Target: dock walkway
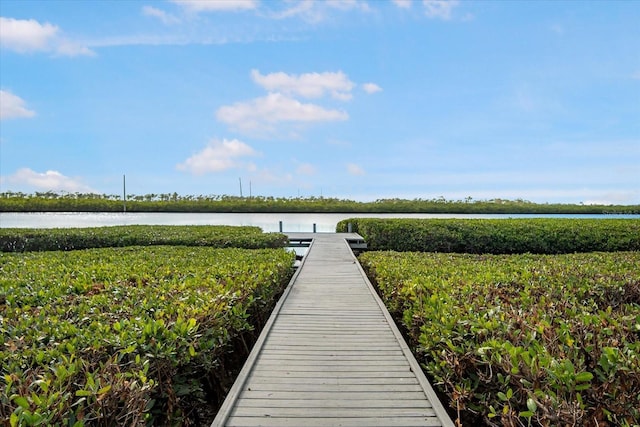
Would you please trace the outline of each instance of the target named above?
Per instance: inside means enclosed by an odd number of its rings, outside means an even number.
[[[302,427],[329,426],[453,426],[452,422],[350,249],[347,239],[362,240],[357,234],[319,233],[315,234],[290,233],[290,239],[314,239],[300,267],[277,305],[212,426],[298,426]]]

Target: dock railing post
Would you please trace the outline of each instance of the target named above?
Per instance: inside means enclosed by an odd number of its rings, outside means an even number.
[[[282,233],[283,231],[283,221],[279,221],[279,232]]]
[[[313,233],[316,233],[316,223],[313,223]]]
[[[347,227],[348,233],[352,233],[352,224],[350,221],[347,225]]]

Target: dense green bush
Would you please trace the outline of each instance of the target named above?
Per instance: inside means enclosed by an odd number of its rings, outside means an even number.
[[[122,226],[83,228],[45,229],[0,229],[0,252],[11,252],[86,249],[88,248],[161,245],[172,245],[226,247],[237,247],[250,249],[259,248],[274,248],[286,246],[287,240],[286,235],[274,233],[263,233],[259,227],[207,226],[161,226],[134,225],[130,226]]]
[[[376,250],[506,254],[525,253],[557,254],[564,253],[599,251],[621,251],[640,250],[640,220],[632,219],[437,219],[394,219],[354,218],[341,221],[337,226],[337,232],[347,232],[348,223],[352,223],[352,229],[364,237],[370,249]]]
[[[511,426],[634,426],[640,425],[640,252],[590,253],[555,255],[492,255],[378,252],[366,252],[360,256],[361,263],[378,288],[389,310],[403,325],[415,354],[438,388],[449,397],[453,409],[458,411],[464,425]]]
[[[442,197],[434,199],[381,199],[365,202],[327,197],[297,197],[293,198],[256,196],[252,197],[240,197],[225,195],[180,195],[176,193],[137,195],[128,195],[125,203],[118,195],[42,192],[31,194],[9,192],[0,193],[0,212],[122,212],[126,206],[126,212],[273,212],[290,213],[294,212],[371,213],[469,213],[484,214],[525,213],[600,214],[611,213],[636,214],[640,213],[640,205],[589,205],[567,204],[541,204],[523,200],[505,200],[501,199],[485,200],[448,200]]]
[[[239,368],[257,334],[253,331],[265,322],[277,298],[290,279],[294,254],[282,249],[248,249],[174,246],[150,246],[46,252],[0,253],[0,424],[13,426],[50,425],[79,427],[83,426],[208,425],[215,415],[217,400],[222,397],[235,380],[233,368]]]

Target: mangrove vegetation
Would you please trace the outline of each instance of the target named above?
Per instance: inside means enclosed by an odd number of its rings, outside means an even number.
[[[191,195],[183,196],[176,193],[137,195],[120,196],[116,195],[46,192],[30,194],[9,191],[0,193],[0,212],[124,212],[182,212],[205,213],[436,213],[463,214],[640,214],[640,205],[544,204],[519,199],[515,200],[496,199],[484,200],[475,200],[469,197],[463,200],[448,200],[443,197],[432,199],[415,199],[411,200],[394,198],[363,201],[322,197],[297,197],[293,198],[257,196],[249,197],[241,197],[225,195]]]

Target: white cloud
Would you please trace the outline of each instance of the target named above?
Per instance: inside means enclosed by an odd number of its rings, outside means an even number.
[[[0,17],[0,45],[4,48],[22,53],[43,50],[47,50],[52,39],[59,31],[58,27],[49,23],[41,24],[35,20],[21,20],[10,18]]]
[[[352,98],[351,92],[355,84],[342,72],[305,73],[300,75],[290,74],[282,72],[273,73],[262,75],[259,71],[254,69],[251,73],[252,80],[265,89],[272,92],[282,92],[289,95],[296,95],[308,98],[321,98],[328,92],[334,99],[347,100]]]
[[[210,141],[204,149],[190,157],[176,166],[178,170],[191,172],[196,175],[200,175],[211,172],[221,172],[230,169],[244,167],[251,170],[256,169],[254,165],[241,162],[239,158],[255,156],[258,154],[252,147],[236,139],[231,140],[223,139],[222,141],[216,140]]]
[[[94,47],[136,46],[161,46],[165,45],[172,46],[182,46],[192,44],[225,44],[229,40],[222,38],[218,40],[211,39],[205,40],[195,39],[179,34],[167,34],[163,35],[127,35],[107,37],[91,40],[90,45]]]
[[[54,53],[57,55],[74,57],[75,56],[93,56],[96,54],[92,50],[87,47],[75,42],[67,40],[59,40],[55,48]]]
[[[198,13],[198,12],[221,11],[253,10],[257,8],[259,3],[257,0],[172,0],[170,1],[182,7],[188,11]]]
[[[459,0],[423,0],[423,4],[426,16],[430,18],[437,18],[445,20],[449,20],[451,18],[452,10],[459,5]]]
[[[279,12],[272,14],[272,18],[277,19],[285,19],[294,17],[299,16],[308,22],[317,22],[321,21],[324,17],[322,13],[319,13],[315,7],[315,2],[312,0],[302,0],[291,7]]]
[[[393,3],[398,7],[407,9],[411,8],[412,4],[412,0],[393,0]]]
[[[282,122],[306,122],[339,121],[348,119],[348,114],[343,111],[326,109],[318,105],[308,103],[304,103],[280,93],[271,93],[264,97],[257,98],[247,102],[238,102],[230,106],[224,106],[219,108],[216,113],[217,119],[237,129],[248,131],[255,130],[268,129],[271,125]]]
[[[365,175],[365,171],[362,167],[358,165],[353,163],[349,163],[348,165],[347,163],[347,172],[351,175],[357,176],[361,176]]]
[[[315,24],[325,20],[330,16],[331,10],[336,10],[344,12],[348,12],[353,10],[363,12],[371,12],[371,8],[366,1],[352,0],[325,0],[321,1],[313,0],[299,0],[286,2],[293,5],[281,11],[273,13],[269,16],[274,19],[284,19],[297,17],[308,23]]]
[[[35,20],[22,20],[10,18],[0,17],[0,47],[20,53],[28,53],[42,51],[64,56],[94,55],[94,53],[88,48],[77,43],[60,36],[60,32],[58,27],[49,23],[42,24]]]
[[[371,94],[382,91],[381,87],[374,83],[366,83],[361,86],[366,93]]]
[[[29,168],[21,168],[14,174],[2,180],[11,185],[21,186],[27,186],[37,190],[56,191],[62,191],[86,193],[96,193],[96,191],[82,182],[81,179],[68,177],[57,171],[50,170],[43,173],[39,173],[34,171]]]
[[[0,120],[19,118],[27,118],[35,116],[35,112],[27,108],[23,99],[7,91],[0,90]]]
[[[434,18],[446,20],[451,19],[453,9],[460,4],[460,0],[422,0],[425,15],[430,18]],[[413,0],[393,0],[393,3],[398,7],[404,9],[411,9],[413,4]],[[467,14],[461,18],[464,21],[468,21],[474,18],[472,14]]]
[[[359,10],[365,12],[370,12],[371,10],[369,5],[366,1],[352,0],[326,0],[325,4],[329,7],[340,10]]]
[[[175,24],[180,23],[180,19],[175,16],[164,11],[151,6],[145,5],[142,10],[143,15],[155,18],[159,20],[166,25],[171,25]]]

